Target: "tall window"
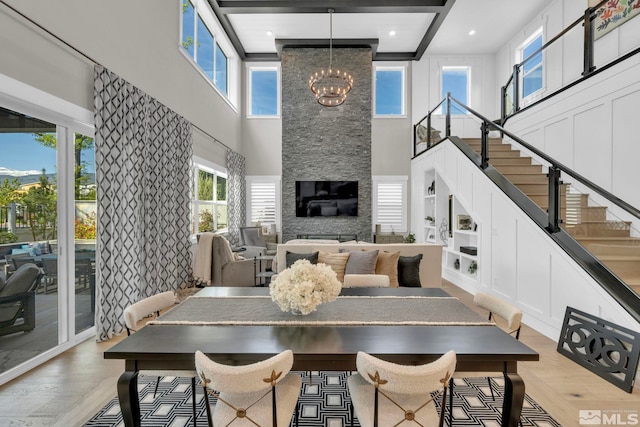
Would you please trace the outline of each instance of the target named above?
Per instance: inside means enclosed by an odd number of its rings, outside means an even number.
[[[216,167],[198,159],[194,161],[194,172],[195,184],[194,182],[193,218],[192,227],[194,234],[202,232],[212,232],[226,229],[228,225],[227,192],[227,175],[220,167]]]
[[[260,176],[246,176],[247,190],[247,224],[252,224],[259,223],[263,225],[268,224],[275,224],[278,229],[280,228],[280,177]]]
[[[375,66],[375,110],[374,114],[378,116],[401,116],[405,114],[405,93],[406,89],[405,80],[405,67],[389,67]]]
[[[224,96],[228,96],[228,57],[224,52],[215,36],[216,32],[214,24],[215,19],[211,10],[206,1],[202,0],[181,0],[182,8],[182,27],[181,46]]]
[[[274,67],[251,67],[249,70],[249,108],[248,115],[253,116],[279,116],[279,81],[278,68]]]
[[[448,93],[459,102],[465,105],[469,105],[470,77],[470,71],[469,67],[463,66],[443,66],[441,74],[442,78],[442,98],[446,97]],[[453,102],[451,105],[451,115],[457,115],[466,114],[466,111]],[[444,107],[443,105],[443,113],[445,113]]]
[[[382,231],[387,232],[407,232],[407,176],[373,176],[373,223],[381,225]]]
[[[524,99],[542,89],[543,81],[543,55],[541,49],[543,44],[542,35],[542,27],[535,34],[524,43],[519,52],[520,59],[523,63],[521,71],[522,87],[522,98]]]

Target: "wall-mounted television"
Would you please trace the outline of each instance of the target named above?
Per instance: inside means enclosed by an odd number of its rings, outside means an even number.
[[[358,216],[358,181],[296,181],[296,217],[315,217]]]

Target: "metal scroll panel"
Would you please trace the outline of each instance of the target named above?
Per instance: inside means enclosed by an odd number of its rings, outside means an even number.
[[[567,307],[563,324],[558,344],[557,351],[627,392],[632,393],[640,352],[640,333],[617,325],[571,307]]]

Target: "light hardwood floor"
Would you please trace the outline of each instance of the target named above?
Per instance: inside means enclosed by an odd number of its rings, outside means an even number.
[[[124,369],[123,361],[104,360],[102,352],[124,337],[120,337],[105,343],[96,343],[92,340],[87,341],[0,388],[0,426],[81,426],[106,403],[115,396],[117,379]],[[540,353],[540,361],[519,363],[519,371],[525,382],[527,393],[531,396],[557,420],[564,426],[578,426],[578,410],[640,411],[640,389],[636,388],[632,394],[626,393],[556,352],[556,343],[525,326],[521,334],[521,340]],[[461,300],[470,307],[476,309],[469,294],[445,281],[444,289]]]

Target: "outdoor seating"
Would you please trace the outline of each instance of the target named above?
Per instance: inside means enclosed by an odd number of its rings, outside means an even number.
[[[5,286],[0,291],[0,336],[22,331],[32,331],[35,327],[35,294],[41,278],[42,274],[40,270],[35,264],[30,263],[24,265],[17,269],[13,275],[7,279]]]

